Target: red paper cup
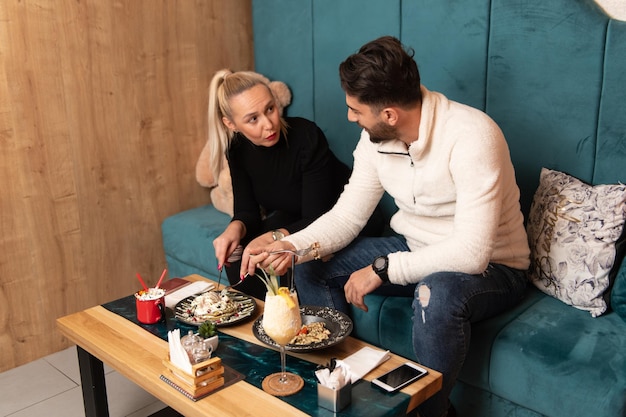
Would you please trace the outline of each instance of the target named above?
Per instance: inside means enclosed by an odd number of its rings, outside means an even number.
[[[136,313],[137,319],[140,323],[149,324],[154,324],[165,320],[165,290],[158,288],[150,288],[147,292],[143,290],[135,293],[136,303]]]

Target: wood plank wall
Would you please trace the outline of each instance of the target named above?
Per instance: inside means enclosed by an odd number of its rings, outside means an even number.
[[[236,69],[253,69],[251,0],[128,0],[94,1],[66,0],[2,0],[0,10],[0,372],[70,346],[55,328],[55,318],[126,295],[140,288],[134,273],[139,272],[153,285],[165,266],[160,230],[161,221],[168,215],[209,202],[208,192],[195,182],[194,166],[206,138],[206,95],[210,79],[215,70],[225,67]]]

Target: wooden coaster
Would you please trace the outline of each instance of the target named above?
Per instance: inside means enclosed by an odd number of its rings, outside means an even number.
[[[287,387],[281,386],[280,382],[278,382],[282,375],[282,373],[278,373],[270,374],[262,381],[262,387],[265,392],[274,396],[288,396],[296,393],[300,391],[304,386],[304,382],[302,378],[297,375],[293,374],[288,374],[292,378],[294,383]]]

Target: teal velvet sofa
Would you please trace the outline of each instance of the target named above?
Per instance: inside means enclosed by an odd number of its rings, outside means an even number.
[[[311,118],[324,130],[336,154],[347,163],[352,164],[352,152],[360,130],[346,120],[346,108],[337,73],[338,64],[364,43],[381,35],[395,35],[414,50],[425,87],[487,112],[500,125],[508,141],[520,188],[522,209],[527,216],[542,167],[566,172],[590,184],[626,182],[626,23],[608,18],[592,0],[392,0],[380,1],[348,0],[253,0],[253,11],[256,70],[272,79],[286,81],[294,96],[288,114]],[[614,308],[597,319],[530,286],[526,298],[521,304],[498,317],[474,324],[469,354],[452,397],[459,416],[555,417],[626,416],[626,320],[626,262],[622,263],[610,296]],[[229,218],[209,205],[173,215],[161,225],[170,276],[183,276],[194,272],[217,280],[217,266],[210,244],[228,223]],[[371,312],[353,311],[354,336],[414,359],[411,344],[411,299],[369,295],[366,300]],[[395,209],[389,198],[383,201],[388,215]]]

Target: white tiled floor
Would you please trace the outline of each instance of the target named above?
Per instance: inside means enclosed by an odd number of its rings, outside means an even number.
[[[58,417],[84,417],[84,413],[77,354],[75,346],[0,374],[0,417],[31,417],[35,416]],[[164,404],[123,376],[105,365],[105,370],[107,385],[107,394],[110,417],[146,417],[164,408]]]

